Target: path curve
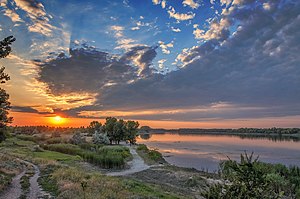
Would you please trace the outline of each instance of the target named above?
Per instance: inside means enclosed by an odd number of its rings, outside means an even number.
[[[30,184],[30,188],[29,192],[27,196],[27,199],[35,199],[40,198],[44,196],[48,196],[48,198],[51,198],[51,195],[43,191],[40,186],[38,182],[38,178],[40,177],[40,169],[34,164],[30,162],[24,160],[18,159],[20,161],[24,163],[33,167],[35,173],[34,174],[29,180]],[[20,182],[22,177],[26,174],[27,170],[28,169],[24,169],[21,173],[14,177],[11,184],[7,190],[0,196],[0,199],[17,199],[21,196],[22,192],[22,188]]]
[[[25,175],[26,171],[26,169],[19,174],[15,176],[12,180],[11,184],[8,189],[1,194],[0,199],[16,199],[20,197],[22,193],[22,187],[21,189],[20,179]]]
[[[105,175],[112,176],[123,176],[128,175],[142,171],[150,168],[150,166],[145,163],[143,159],[139,156],[135,149],[131,146],[129,146],[131,147],[125,146],[129,148],[131,155],[132,153],[133,159],[127,164],[131,167],[128,169],[119,171],[111,172],[110,172]]]

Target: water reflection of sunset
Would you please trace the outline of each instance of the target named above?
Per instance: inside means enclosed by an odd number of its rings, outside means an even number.
[[[299,158],[300,150],[300,142],[284,141],[279,141],[275,142],[268,139],[242,138],[236,136],[220,135],[175,134],[151,134],[150,138],[145,140],[140,138],[138,139],[138,143],[143,143],[152,149],[159,149],[159,151],[163,153],[167,161],[173,164],[185,167],[192,167],[200,169],[206,168],[210,168],[211,171],[217,170],[219,161],[225,160],[229,157],[234,160],[238,160],[241,153],[247,152],[248,153],[254,152],[254,156],[259,155],[260,160],[273,163],[278,163],[296,165],[300,166]]]
[[[167,133],[169,134],[152,134],[148,141],[153,142],[175,143],[179,145],[181,143],[195,143],[199,144],[208,145],[212,144],[217,145],[215,144],[222,146],[226,145],[245,146],[251,146],[256,147],[254,146],[281,148],[296,149],[300,149],[300,144],[296,142],[286,141],[274,142],[267,139],[244,139],[240,137],[236,136],[220,135],[206,135],[184,134],[173,134]],[[147,142],[147,141],[140,139],[137,140],[142,143]]]

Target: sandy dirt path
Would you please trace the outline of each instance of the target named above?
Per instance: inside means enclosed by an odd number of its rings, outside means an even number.
[[[21,184],[20,183],[20,179],[25,175],[26,171],[25,169],[24,171],[19,174],[13,178],[12,182],[10,186],[5,192],[1,194],[0,199],[16,199],[20,197],[22,192]]]
[[[133,146],[126,146],[129,148],[131,155],[132,153],[133,159],[127,164],[131,167],[128,169],[127,169],[119,171],[110,172],[106,173],[106,175],[111,176],[123,176],[128,175],[142,171],[150,168],[144,161],[137,153]]]
[[[42,190],[38,183],[38,179],[40,176],[40,171],[38,167],[30,162],[24,160],[20,160],[19,158],[19,161],[23,162],[28,165],[32,166],[34,170],[34,175],[29,179],[30,185],[29,194],[28,192],[27,198],[30,199],[37,199],[42,197],[46,195],[50,197],[48,198],[51,198],[50,195]],[[22,176],[24,176],[26,173],[27,169],[26,168],[23,172],[14,177],[10,186],[5,192],[1,194],[0,199],[17,199],[21,196],[22,192],[22,188],[20,183]]]

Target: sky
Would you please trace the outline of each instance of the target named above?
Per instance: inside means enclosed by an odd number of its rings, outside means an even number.
[[[3,86],[10,95],[12,106],[10,115],[14,117],[13,125],[40,125],[85,126],[94,120],[102,121],[109,116],[140,121],[141,125],[149,125],[156,128],[225,128],[254,127],[300,127],[300,0],[271,0],[267,1],[241,0],[94,0],[0,0],[0,40],[12,34],[18,39],[12,44],[13,52],[6,58],[0,60],[0,64],[5,66],[12,79]],[[59,124],[50,121],[58,115],[66,119]]]

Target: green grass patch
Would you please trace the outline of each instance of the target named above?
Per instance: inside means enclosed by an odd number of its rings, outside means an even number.
[[[42,140],[40,137],[38,137],[30,135],[18,135],[15,137],[21,140],[35,142],[36,143]]]
[[[166,162],[163,157],[161,153],[160,152],[156,150],[152,150],[148,149],[148,147],[144,144],[139,144],[137,148],[137,152],[144,160],[147,164],[151,164],[164,163]]]
[[[101,147],[93,145],[82,145],[81,147],[77,145],[69,144],[53,144],[49,145],[42,145],[41,147],[46,150],[49,150],[67,154],[72,155],[77,155],[81,157],[86,161],[99,166],[103,168],[124,168],[126,161],[130,159],[131,157],[130,151],[127,147],[117,146],[105,146]]]
[[[51,196],[55,197],[56,198],[59,194],[59,188],[57,182],[52,176],[52,174],[60,167],[52,165],[47,165],[46,167],[42,168],[41,169],[40,177],[38,180],[38,182],[41,186],[43,190],[51,194]]]
[[[133,194],[137,195],[141,198],[153,198],[168,199],[172,199],[181,198],[171,193],[166,193],[157,186],[151,185],[146,184],[138,181],[132,180],[125,180],[124,179],[123,184],[127,190],[130,190]]]
[[[12,180],[13,176],[14,175],[8,174],[7,174],[3,172],[0,171],[0,193],[6,189],[7,187],[8,186],[9,186]]]
[[[54,151],[48,151],[46,150],[42,152],[34,152],[33,155],[34,158],[40,158],[48,160],[63,161],[77,161],[82,159],[78,156],[70,155]]]
[[[22,195],[21,193],[20,199],[26,199],[29,192],[30,186],[30,180],[29,182],[30,176],[25,174],[24,177],[23,175],[20,182],[22,190]]]

